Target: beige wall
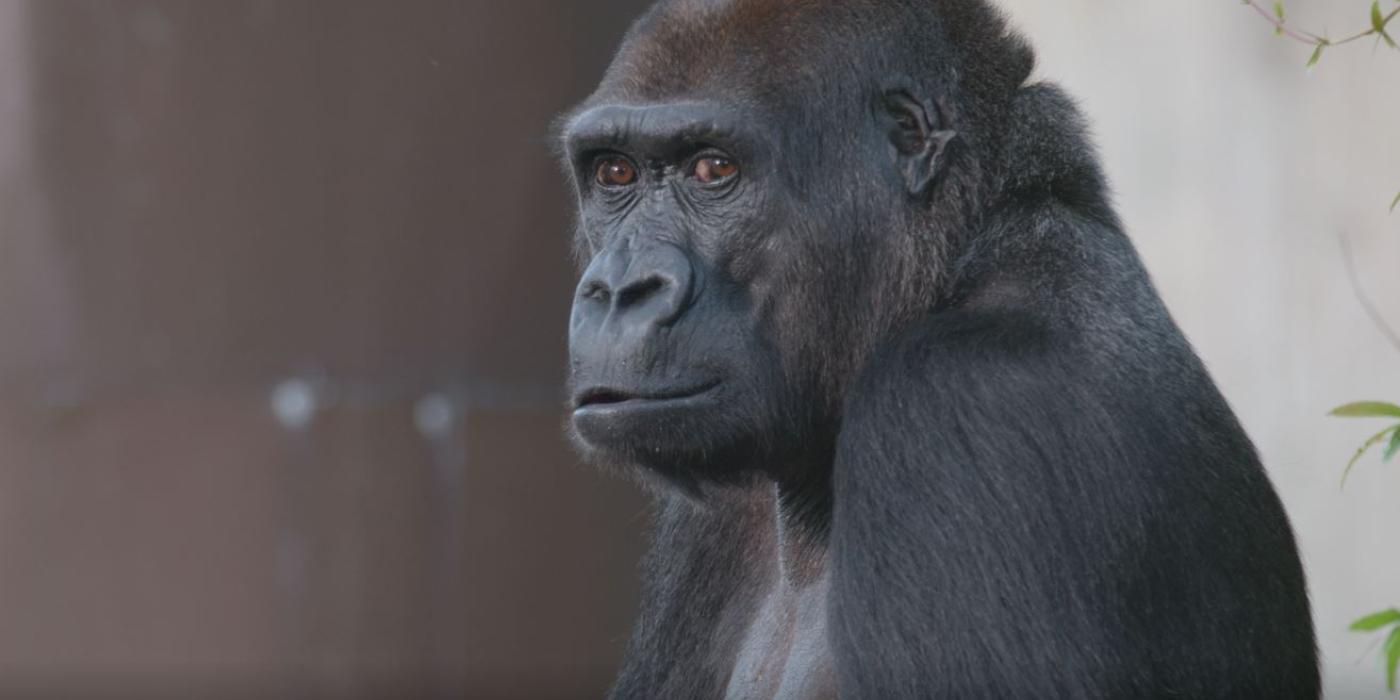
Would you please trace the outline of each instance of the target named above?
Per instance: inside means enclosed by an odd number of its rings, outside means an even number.
[[[1353,618],[1400,601],[1400,463],[1383,468],[1374,456],[1361,464],[1344,493],[1338,490],[1339,473],[1357,445],[1383,425],[1324,417],[1335,405],[1364,398],[1400,400],[1400,352],[1389,346],[1364,316],[1350,289],[1337,240],[1345,233],[1352,241],[1361,280],[1395,325],[1400,327],[1400,217],[1385,210],[1400,187],[1400,54],[1363,43],[1330,51],[1316,69],[1305,70],[1309,49],[1275,37],[1263,21],[1237,1],[1117,2],[1106,0],[1001,0],[1004,7],[1040,50],[1040,75],[1068,87],[1091,117],[1122,215],[1162,294],[1257,444],[1293,519],[1308,570],[1331,698],[1382,697],[1383,678],[1370,647],[1375,639],[1345,631]],[[1330,28],[1334,36],[1366,28],[1369,4],[1363,0],[1291,0],[1288,12],[1301,27]]]

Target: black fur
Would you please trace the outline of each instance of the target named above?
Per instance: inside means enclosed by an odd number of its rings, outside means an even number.
[[[1033,53],[982,0],[668,0],[636,23],[597,93],[562,121],[564,158],[580,194],[578,256],[583,273],[571,328],[572,435],[586,458],[638,475],[656,491],[658,511],[642,609],[613,697],[696,698],[805,695],[856,698],[1317,698],[1319,679],[1306,587],[1289,523],[1250,442],[1160,301],[1112,210],[1097,160],[1076,107],[1054,86],[1028,83]],[[693,179],[694,159],[715,153],[739,163],[739,175],[711,186]],[[611,157],[636,165],[636,182],[602,188],[593,172]]]

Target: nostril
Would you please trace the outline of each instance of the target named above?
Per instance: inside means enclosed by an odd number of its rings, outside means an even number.
[[[668,285],[667,280],[658,275],[652,275],[626,286],[619,292],[617,302],[619,308],[626,308],[646,300],[659,292]]]

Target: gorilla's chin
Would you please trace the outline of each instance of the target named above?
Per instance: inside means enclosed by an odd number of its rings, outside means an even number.
[[[574,430],[586,444],[607,450],[630,447],[634,451],[637,446],[659,441],[669,446],[683,441],[678,433],[695,430],[694,425],[706,422],[706,415],[722,410],[717,383],[709,382],[692,388],[650,393],[630,393],[607,389],[589,389],[581,392],[571,419]]]
[[[728,481],[734,474],[755,468],[758,458],[752,423],[741,418],[752,413],[740,409],[726,393],[723,385],[712,384],[682,395],[642,397],[598,394],[608,400],[581,403],[570,416],[571,438],[587,462],[607,468],[640,468],[685,485],[700,481]]]

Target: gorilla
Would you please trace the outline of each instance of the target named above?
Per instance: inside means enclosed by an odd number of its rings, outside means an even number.
[[[1289,522],[1250,441],[1160,300],[1116,215],[1081,114],[1059,88],[1030,80],[1034,53],[985,0],[661,0],[632,26],[596,92],[559,121],[559,149],[579,203],[574,248],[581,272],[570,319],[569,433],[585,461],[638,477],[657,503],[640,612],[612,698],[1317,698],[1319,673],[1305,580]]]

